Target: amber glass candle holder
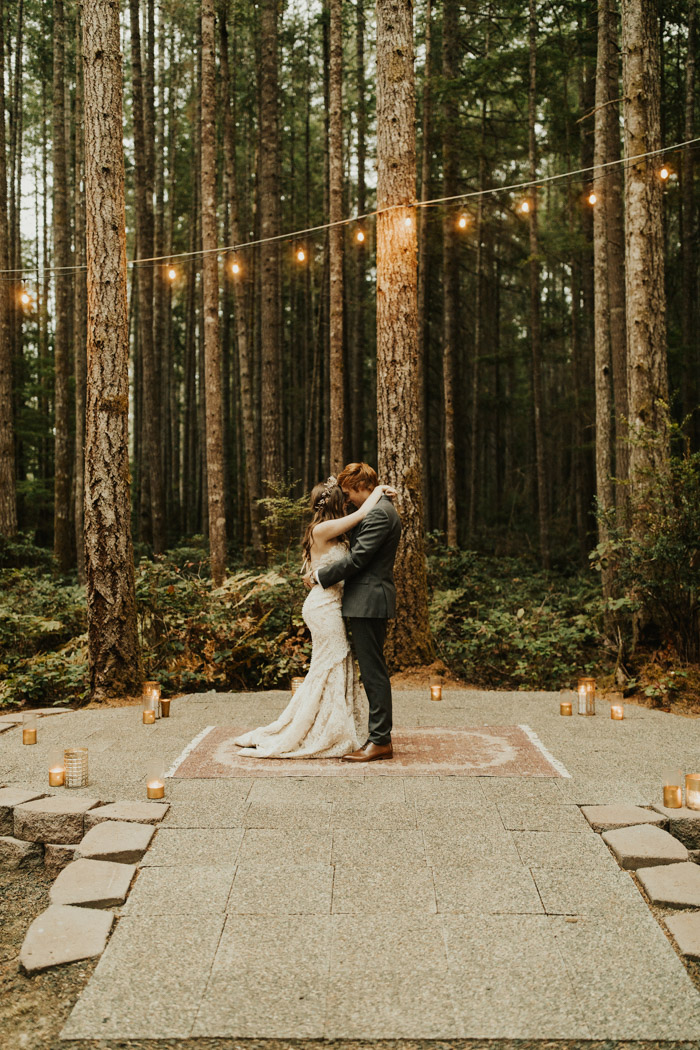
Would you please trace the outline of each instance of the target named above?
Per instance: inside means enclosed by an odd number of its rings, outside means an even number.
[[[667,771],[664,777],[663,792],[663,804],[665,808],[675,809],[682,808],[683,802],[683,775],[681,769],[672,769]]]
[[[693,810],[700,810],[700,773],[695,773],[686,775],[685,780],[685,785],[686,807]]]
[[[68,788],[74,788],[83,787],[88,785],[88,748],[72,748],[65,750],[64,754],[65,772],[65,786]]]
[[[154,759],[149,764],[147,776],[147,798],[155,800],[163,798],[165,793],[165,778],[162,760]]]
[[[297,677],[293,677],[291,681],[291,692],[293,696],[303,683],[305,681],[305,677],[299,676]]]
[[[588,716],[595,715],[595,703],[596,681],[593,677],[584,677],[579,678],[577,691],[578,697],[578,714]]]
[[[49,762],[48,779],[50,787],[64,786],[65,782],[65,763],[63,751],[59,749],[52,749],[49,756]]]
[[[23,714],[22,727],[22,743],[25,745],[32,745],[37,743],[37,715],[32,712],[26,712]]]

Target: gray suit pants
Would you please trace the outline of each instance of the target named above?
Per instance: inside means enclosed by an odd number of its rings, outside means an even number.
[[[359,664],[362,680],[369,702],[369,741],[378,744],[386,744],[391,741],[392,721],[392,696],[390,679],[383,652],[387,629],[387,619],[373,618],[349,617],[347,621],[351,636],[353,648]]]

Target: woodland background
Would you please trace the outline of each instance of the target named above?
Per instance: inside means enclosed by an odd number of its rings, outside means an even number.
[[[412,174],[417,203],[458,198],[417,208],[417,345],[422,473],[421,527],[425,533],[432,641],[394,663],[441,661],[464,680],[502,688],[562,686],[590,669],[663,705],[694,696],[700,636],[696,594],[700,566],[696,154],[696,113],[696,3],[647,0],[505,3],[421,0],[414,10],[416,151]],[[376,397],[389,396],[397,375],[378,361],[376,315],[377,28],[374,7],[364,0],[216,0],[214,37],[203,36],[202,6],[194,0],[129,0],[122,9],[127,258],[159,261],[129,266],[129,450],[139,636],[147,672],[168,690],[285,685],[308,661],[308,639],[300,619],[297,549],[305,492],[348,459],[379,463]],[[2,703],[51,702],[88,694],[85,589],[84,483],[86,390],[85,165],[82,4],[0,0],[2,80],[0,143],[0,242],[6,310],[0,366],[11,395],[0,399],[0,429],[12,435],[11,469],[0,478],[0,662]],[[209,552],[203,235],[209,220],[221,252],[218,301],[227,578],[212,597]],[[635,367],[649,372],[653,388],[643,430],[629,431],[640,410],[632,387]],[[637,114],[631,61],[623,70],[633,33],[646,58]],[[644,321],[650,333],[646,345],[630,350],[629,316]],[[636,231],[649,252],[630,269]],[[368,216],[330,230],[312,228],[355,216]],[[634,166],[628,158],[649,150],[654,157]],[[213,140],[202,135],[213,112]]]

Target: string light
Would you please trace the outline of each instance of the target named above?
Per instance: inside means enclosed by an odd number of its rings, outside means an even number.
[[[468,219],[465,214],[461,214],[458,219],[457,224],[460,229],[466,229],[468,224]]]
[[[234,258],[231,264],[231,271],[233,275],[237,275],[241,272],[241,268],[239,262]]]
[[[541,187],[577,177],[596,175],[614,167],[636,165],[642,160],[700,145],[700,136],[630,157],[623,157],[597,165],[593,165],[548,176],[535,180],[490,187],[484,190],[476,190],[447,197],[416,201],[410,207],[429,207],[448,204],[459,201],[473,200],[526,190],[533,187]],[[331,223],[323,223],[316,226],[287,232],[238,244],[178,253],[170,258],[183,259],[197,258],[213,252],[220,255],[278,241],[289,240],[322,232],[336,226],[343,226],[406,207],[406,204],[397,204]],[[64,267],[48,267],[34,266],[0,269],[0,275],[24,274],[29,272],[46,273],[71,273],[84,272],[88,267],[84,264]],[[165,263],[169,257],[160,256],[126,260],[128,266]],[[664,182],[672,176],[672,169],[665,165],[657,173]],[[517,210],[527,215],[532,209],[529,201],[524,201]],[[406,217],[405,222],[407,226],[412,225],[411,217]]]
[[[173,267],[168,268],[167,276],[171,282],[175,281],[177,277],[177,270]]]
[[[27,307],[32,304],[32,298],[29,292],[24,290],[19,294],[20,302],[23,306]]]
[[[359,229],[356,234],[356,238],[355,238],[358,243],[363,243],[365,240],[365,235],[363,230]]]
[[[406,216],[404,223],[409,228],[412,224],[412,220],[411,216]]]
[[[306,254],[304,250],[300,248],[296,252],[296,258],[299,263],[304,262],[306,258]]]
[[[587,200],[590,206],[595,206],[598,200],[597,194],[595,192],[591,192],[588,196]]]

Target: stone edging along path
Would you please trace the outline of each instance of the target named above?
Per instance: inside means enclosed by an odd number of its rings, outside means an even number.
[[[0,866],[10,869],[44,864],[48,871],[57,875],[50,892],[50,906],[33,921],[26,935],[20,954],[20,964],[29,975],[52,966],[100,956],[104,950],[115,919],[111,908],[124,904],[136,872],[136,863],[143,857],[160,822],[168,811],[169,803],[120,802],[102,805],[99,799],[79,797],[73,798],[3,786],[0,790]]]
[[[687,959],[700,959],[700,912],[695,910],[700,908],[700,812],[686,808],[670,809],[656,805],[647,810],[641,806],[582,806],[581,810],[593,829],[601,835],[623,870],[633,873],[649,902],[658,908],[673,911],[670,915],[663,914],[663,923],[676,942],[679,953]]]

